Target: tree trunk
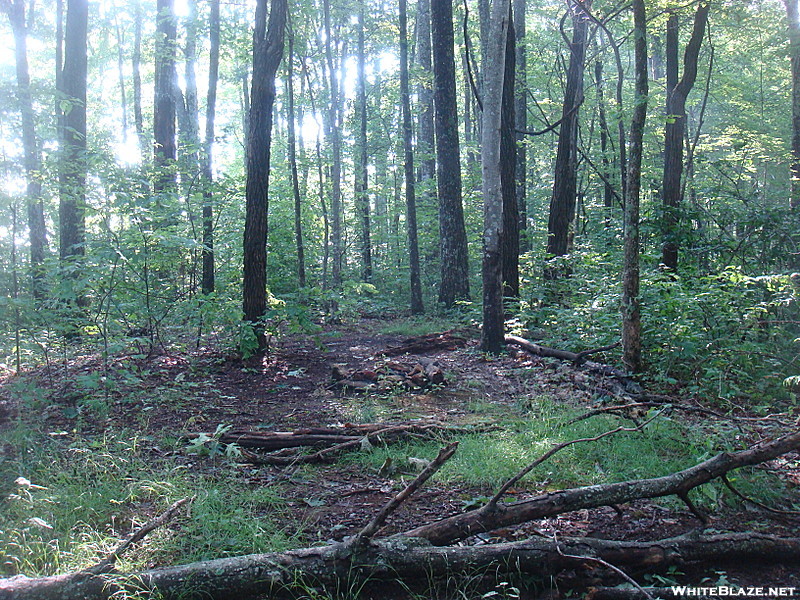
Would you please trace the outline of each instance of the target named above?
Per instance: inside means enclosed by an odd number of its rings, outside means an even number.
[[[364,26],[365,12],[362,0],[359,5],[358,26],[357,57],[357,109],[359,116],[359,125],[357,142],[358,152],[356,163],[356,179],[355,192],[358,216],[360,223],[360,236],[362,271],[362,280],[369,283],[372,279],[372,255],[370,235],[370,205],[368,193],[368,174],[367,167],[368,159],[367,136],[367,97],[366,90]]]
[[[200,138],[199,115],[196,69],[197,57],[197,15],[196,0],[187,0],[188,13],[185,24],[184,70],[185,91],[183,95],[183,101],[179,103],[180,97],[180,88],[175,84],[176,102],[180,116],[179,123],[179,148],[181,179],[183,193],[190,219],[193,224],[191,198],[199,170],[199,160]]]
[[[125,82],[124,65],[124,56],[123,51],[124,45],[124,37],[120,28],[118,15],[115,15],[114,23],[115,27],[117,51],[117,60],[118,80],[120,96],[120,104],[122,115],[122,139],[123,143],[127,143],[128,127],[128,106]]]
[[[564,570],[595,575],[584,582],[588,587],[597,585],[595,568],[599,560],[627,570],[661,572],[669,567],[701,562],[715,565],[764,563],[797,564],[800,560],[800,538],[786,538],[752,532],[709,535],[687,535],[652,541],[618,541],[593,538],[536,538],[515,542],[443,548],[404,538],[372,541],[356,551],[340,543],[326,546],[293,550],[282,553],[256,554],[224,558],[121,575],[76,573],[39,578],[16,577],[0,580],[0,600],[108,600],[131,593],[170,600],[236,600],[261,597],[278,598],[308,597],[310,589],[374,590],[382,598],[393,583],[399,589],[426,592],[424,585],[434,574],[439,581],[449,577],[474,577],[476,573],[488,572],[502,580],[521,575],[547,581],[555,578]],[[613,578],[608,584],[619,583]]]
[[[67,7],[61,94],[70,107],[63,115],[62,142],[60,166],[60,257],[63,262],[85,256],[85,205],[87,166],[86,151],[87,34],[88,26],[88,0],[68,0]]]
[[[323,0],[323,12],[325,35],[325,52],[329,78],[329,89],[330,101],[327,112],[328,125],[326,138],[330,139],[332,157],[330,178],[332,187],[330,213],[332,262],[331,275],[333,288],[341,288],[342,278],[343,248],[342,239],[341,175],[341,125],[339,120],[340,110],[339,87],[336,67],[333,60],[332,44],[333,46],[330,9],[330,0]]]
[[[504,53],[505,55],[502,100],[500,160],[500,173],[503,202],[502,269],[503,296],[507,298],[518,298],[520,293],[519,272],[520,238],[520,213],[517,202],[517,180],[516,176],[517,160],[517,135],[515,129],[515,52],[516,38],[513,17],[510,13]]]
[[[462,190],[456,97],[452,0],[431,0],[431,26],[434,78],[435,120],[440,242],[441,282],[438,301],[448,308],[454,307],[457,301],[469,299],[469,278],[467,244],[462,202]]]
[[[502,150],[501,145],[504,100],[513,101],[513,93],[507,97],[508,88],[504,84],[505,77],[510,74],[513,80],[513,59],[506,65],[508,57],[507,42],[511,8],[509,0],[494,0],[491,13],[488,37],[492,42],[486,46],[487,53],[484,57],[484,64],[493,66],[483,70],[483,115],[481,148],[482,188],[484,203],[484,226],[482,271],[483,293],[483,324],[481,338],[481,350],[498,355],[504,348],[503,273],[503,251],[504,225],[507,221],[504,217],[504,198],[501,171]]]
[[[141,156],[145,162],[149,156],[149,145],[144,130],[142,104],[142,89],[140,68],[141,62],[142,24],[143,18],[140,0],[134,1],[134,43],[132,57],[133,106],[134,114],[134,125],[139,143]]]
[[[261,321],[266,311],[266,254],[269,178],[273,107],[276,93],[275,77],[282,58],[284,43],[284,33],[287,16],[287,0],[272,0],[268,27],[267,22],[267,0],[257,0],[253,41],[253,69],[247,157],[246,205],[244,240],[243,307],[245,319],[254,326],[258,342],[258,349],[263,351],[266,347],[266,337]]]
[[[597,95],[598,111],[598,117],[600,132],[600,144],[603,181],[603,186],[604,226],[610,229],[613,204],[614,191],[611,183],[613,175],[612,172],[609,144],[611,137],[606,112],[603,73],[603,64],[602,60],[598,59],[595,64],[595,82]]]
[[[17,93],[22,124],[22,138],[26,179],[27,210],[30,246],[30,260],[32,293],[35,300],[40,301],[45,297],[44,261],[48,252],[47,236],[42,195],[41,168],[42,161],[36,134],[35,118],[30,86],[30,78],[27,54],[27,29],[25,21],[25,0],[3,0],[0,5],[7,14],[14,34],[16,63]]]
[[[641,353],[641,323],[639,289],[640,285],[639,215],[644,126],[647,112],[648,80],[648,71],[646,29],[646,12],[644,0],[633,0],[635,59],[635,85],[634,112],[631,124],[627,184],[624,214],[624,252],[622,282],[622,328],[623,362],[631,372],[639,372],[642,366]]]
[[[664,163],[662,199],[663,205],[662,229],[663,243],[661,263],[669,271],[675,272],[678,267],[678,252],[679,248],[681,203],[684,133],[686,126],[686,100],[696,80],[699,54],[705,30],[710,4],[699,4],[696,12],[693,31],[684,55],[684,66],[682,79],[678,80],[678,18],[673,13],[668,20],[666,42],[667,116],[665,128]]]
[[[790,168],[791,180],[790,206],[795,211],[800,210],[800,9],[798,0],[784,0],[787,16],[790,46],[790,55],[792,79],[792,163]]]
[[[431,52],[431,0],[418,0],[416,25],[417,31],[417,58],[421,72],[421,77],[417,89],[418,102],[419,106],[418,117],[417,153],[420,159],[420,182],[424,183],[435,178],[435,146],[434,123],[433,70]]]
[[[289,51],[287,63],[287,78],[286,82],[287,100],[287,125],[288,129],[287,150],[294,201],[294,228],[297,259],[298,285],[302,288],[306,286],[305,260],[302,227],[302,205],[296,153],[296,144],[295,121],[296,121],[293,72],[294,68],[294,36],[291,27],[289,27],[288,38]]]
[[[568,253],[570,249],[575,213],[577,182],[577,154],[578,108],[582,101],[584,63],[589,26],[589,18],[583,10],[591,8],[591,1],[587,0],[583,3],[570,2],[573,24],[573,31],[561,123],[559,130],[556,160],[554,167],[554,185],[550,204],[546,252],[548,256],[562,256]],[[548,270],[551,276],[558,276],[556,271]]]
[[[399,0],[400,68],[400,85],[402,108],[403,142],[404,146],[404,163],[406,206],[406,219],[408,242],[410,282],[410,306],[412,314],[420,314],[424,312],[421,284],[416,209],[413,139],[410,99],[408,63],[407,0]]]
[[[515,82],[515,106],[516,140],[516,198],[519,215],[519,250],[524,253],[530,250],[530,241],[527,232],[527,157],[524,132],[527,128],[527,69],[525,39],[526,29],[526,0],[514,0],[513,12],[514,18],[514,30],[516,35],[515,54],[516,69]]]
[[[155,171],[154,190],[156,194],[169,191],[175,191],[177,184],[175,166],[177,156],[176,137],[176,104],[175,100],[176,76],[175,66],[176,60],[176,45],[177,29],[174,13],[174,0],[157,0],[156,34],[155,43],[154,130],[155,145],[154,150],[154,165]]]
[[[213,208],[214,204],[213,185],[213,152],[215,132],[216,101],[219,70],[220,38],[220,0],[210,0],[209,35],[210,40],[208,92],[207,93],[203,169],[204,184],[203,189],[202,225],[203,233],[202,267],[201,288],[204,294],[214,293],[215,287],[214,230]]]

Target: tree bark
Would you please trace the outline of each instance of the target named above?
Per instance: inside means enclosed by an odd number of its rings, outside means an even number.
[[[213,165],[213,151],[214,145],[217,90],[219,73],[220,43],[220,0],[210,0],[209,35],[210,44],[209,59],[209,73],[206,112],[205,134],[202,172],[204,181],[203,192],[202,224],[203,234],[202,266],[201,289],[204,294],[214,293],[215,287],[214,228],[214,218]]]
[[[606,111],[603,74],[603,60],[597,59],[595,65],[595,80],[598,108],[598,117],[600,132],[600,145],[603,182],[604,227],[610,228],[613,205],[614,191],[611,182],[613,176],[609,146],[609,142],[611,138]]]
[[[139,144],[139,148],[143,161],[146,161],[149,156],[149,145],[144,130],[142,104],[141,62],[142,24],[143,18],[140,0],[134,1],[134,42],[131,61],[132,67],[134,124]]]
[[[510,70],[513,79],[513,60],[506,70],[507,50],[506,46],[510,19],[510,3],[506,0],[494,0],[491,11],[488,38],[492,42],[486,45],[486,53],[483,58],[485,65],[492,65],[491,69],[483,69],[483,115],[481,148],[482,188],[484,203],[484,227],[482,272],[483,294],[483,324],[481,336],[481,350],[498,355],[504,347],[503,272],[504,199],[501,173],[501,143],[502,113],[504,97],[504,80]]]
[[[404,157],[405,192],[406,198],[406,219],[408,243],[409,261],[410,295],[410,307],[412,314],[420,314],[424,312],[421,284],[416,207],[416,192],[414,162],[413,137],[410,98],[408,63],[407,0],[399,0],[399,20],[400,80]]]
[[[755,533],[729,533],[713,535],[688,535],[653,541],[615,541],[592,538],[533,539],[517,542],[446,548],[428,546],[418,541],[403,538],[373,541],[356,551],[342,544],[270,554],[257,554],[212,560],[121,575],[115,574],[96,575],[77,573],[41,578],[14,577],[0,580],[0,600],[108,600],[125,590],[158,594],[165,600],[233,600],[268,595],[272,598],[296,598],[298,594],[307,594],[309,587],[336,589],[360,589],[372,583],[385,591],[387,583],[402,581],[413,590],[420,581],[427,582],[432,573],[442,579],[449,576],[470,575],[487,570],[496,576],[532,575],[542,579],[554,578],[565,569],[580,573],[597,565],[597,558],[620,568],[660,571],[674,565],[701,562],[716,564],[766,563],[797,564],[800,559],[800,538],[787,538]]]
[[[520,213],[517,202],[517,182],[516,174],[518,149],[515,118],[516,38],[512,9],[509,5],[509,22],[504,51],[505,55],[501,115],[500,172],[503,203],[503,234],[501,239],[502,251],[502,269],[503,297],[508,298],[519,298],[520,293],[519,270],[520,242]]]
[[[585,11],[591,8],[591,0],[582,3],[570,1],[573,25],[573,36],[570,45],[570,54],[563,106],[561,124],[559,130],[556,160],[554,167],[554,182],[550,205],[548,225],[548,234],[546,250],[547,255],[556,257],[566,255],[570,250],[575,211],[577,184],[577,148],[578,114],[583,95],[583,77],[585,57],[589,26],[589,18]],[[559,274],[550,268],[548,272],[552,278]]]
[[[287,99],[287,151],[294,203],[294,228],[297,263],[298,285],[302,288],[306,286],[305,255],[302,227],[302,204],[296,154],[296,139],[295,124],[296,120],[293,71],[294,67],[294,36],[291,27],[289,27],[288,39],[289,51],[287,63],[286,93]]]
[[[61,91],[70,108],[63,113],[62,142],[60,168],[60,257],[62,261],[79,259],[85,255],[85,215],[87,163],[86,154],[87,35],[88,27],[88,0],[68,0],[67,5],[64,52],[64,62],[62,72]]]
[[[245,319],[254,326],[260,351],[266,349],[266,338],[261,321],[266,311],[266,253],[269,179],[272,124],[272,114],[275,97],[275,77],[282,58],[284,46],[284,33],[287,16],[287,0],[272,0],[268,27],[267,22],[267,0],[259,0],[256,7],[253,43],[253,70],[247,159],[246,204],[244,239],[243,307]]]
[[[424,184],[426,181],[433,180],[435,176],[435,149],[433,81],[433,72],[431,51],[431,0],[418,0],[416,25],[417,41],[416,55],[421,71],[421,75],[417,90],[419,108],[418,117],[417,153],[420,158],[420,183]]]
[[[525,38],[526,32],[526,0],[514,0],[513,12],[514,20],[514,29],[516,37],[515,52],[516,73],[515,78],[515,107],[516,139],[516,200],[519,213],[519,250],[524,253],[530,250],[530,242],[527,232],[527,155],[523,132],[527,129],[527,68]]]
[[[323,12],[325,35],[325,53],[329,78],[329,92],[330,100],[327,112],[328,125],[326,138],[330,139],[332,156],[330,177],[332,189],[330,207],[331,255],[331,273],[332,284],[335,289],[341,288],[343,255],[342,234],[341,181],[341,125],[339,120],[340,110],[339,87],[336,64],[334,64],[332,47],[333,45],[330,8],[330,0],[323,0]]]
[[[358,216],[360,223],[360,233],[362,280],[369,283],[372,279],[372,256],[370,228],[370,205],[368,193],[368,174],[367,167],[368,159],[367,136],[367,96],[366,89],[364,25],[365,13],[363,0],[359,3],[357,46],[357,109],[359,116],[359,125],[357,142],[358,152],[356,162],[356,179],[355,192]]]
[[[710,4],[699,4],[695,15],[693,32],[685,50],[683,76],[678,81],[678,21],[675,13],[670,16],[667,27],[666,69],[667,87],[667,94],[662,201],[663,205],[662,229],[663,243],[661,263],[667,269],[673,272],[677,271],[680,230],[680,219],[682,196],[681,180],[683,169],[684,132],[686,127],[686,100],[696,80],[698,68],[699,53],[705,31]]]
[[[155,171],[154,190],[156,194],[169,191],[175,191],[177,183],[175,170],[177,157],[176,134],[176,104],[175,100],[176,78],[176,45],[177,29],[174,13],[174,0],[157,0],[157,8],[155,49],[155,66],[154,133],[155,142],[154,151],[154,165]]]
[[[469,278],[467,244],[462,202],[462,189],[456,96],[452,0],[431,0],[431,26],[434,76],[434,95],[438,194],[439,198],[439,214],[441,281],[438,300],[447,308],[455,307],[457,301],[469,299]]]
[[[796,0],[784,0],[787,16],[790,46],[790,58],[792,78],[792,163],[790,168],[791,182],[790,207],[796,211],[800,209],[800,2]]]
[[[634,112],[631,124],[627,182],[624,213],[624,251],[622,281],[622,296],[621,300],[623,359],[626,368],[635,373],[642,369],[641,349],[641,317],[639,291],[640,287],[640,259],[639,238],[641,171],[644,127],[647,113],[648,91],[648,71],[646,29],[646,12],[644,0],[635,0],[632,5],[634,17],[635,78]]]
[[[1,0],[0,5],[7,14],[13,31],[15,46],[17,93],[22,125],[22,138],[26,179],[27,209],[30,249],[31,288],[34,299],[40,301],[45,298],[44,261],[48,252],[47,235],[42,194],[41,154],[36,134],[35,116],[30,86],[30,77],[27,53],[27,28],[25,18],[25,0]]]

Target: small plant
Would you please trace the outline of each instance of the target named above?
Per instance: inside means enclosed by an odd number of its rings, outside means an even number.
[[[194,438],[190,442],[187,448],[187,453],[211,457],[224,456],[230,458],[237,458],[241,456],[241,450],[237,444],[233,443],[222,443],[220,440],[222,436],[230,430],[232,426],[228,424],[219,424],[216,429],[211,435],[201,432]]]

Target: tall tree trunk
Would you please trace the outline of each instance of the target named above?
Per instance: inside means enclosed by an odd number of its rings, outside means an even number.
[[[63,115],[62,142],[60,166],[60,257],[63,262],[85,256],[85,205],[87,168],[86,151],[87,40],[88,20],[88,0],[68,0],[65,31],[64,57],[61,94],[70,107]]]
[[[202,225],[203,233],[202,267],[201,288],[204,294],[214,293],[215,287],[214,230],[213,208],[214,204],[213,187],[213,150],[215,134],[216,101],[219,70],[220,38],[220,0],[210,0],[209,35],[210,40],[209,63],[209,79],[206,106],[206,118],[203,163],[202,167],[204,180],[203,193]]]
[[[489,35],[491,43],[487,45],[484,65],[492,65],[491,69],[485,67],[483,81],[483,114],[481,150],[482,176],[482,187],[484,202],[484,227],[482,272],[483,294],[483,323],[481,341],[481,349],[485,352],[498,353],[505,347],[503,299],[503,260],[504,214],[504,198],[501,170],[502,152],[501,146],[504,96],[509,91],[503,80],[510,74],[513,79],[514,60],[506,65],[508,58],[507,41],[511,6],[509,0],[494,0],[491,12]],[[513,87],[506,102],[513,102]]]
[[[302,227],[302,206],[297,163],[295,123],[296,117],[295,108],[293,71],[294,67],[294,35],[290,26],[288,39],[289,49],[287,64],[287,78],[286,82],[287,100],[287,125],[288,131],[287,150],[294,201],[294,226],[297,260],[298,286],[302,288],[306,286],[305,260]]]
[[[175,101],[176,73],[175,69],[177,28],[174,13],[174,0],[157,0],[155,51],[154,121],[154,166],[155,170],[154,189],[156,193],[175,190],[177,185],[175,166],[177,156],[176,137],[176,105]]]
[[[431,0],[431,24],[434,79],[434,94],[437,170],[439,205],[439,215],[441,275],[441,284],[438,301],[448,308],[455,306],[458,300],[469,298],[469,277],[466,234],[461,194],[462,190],[456,97],[452,0]]]
[[[331,275],[333,288],[341,288],[342,278],[343,248],[342,239],[341,175],[341,129],[339,119],[340,112],[339,85],[337,74],[337,65],[334,64],[332,48],[333,46],[330,7],[330,0],[323,0],[323,14],[325,34],[325,53],[329,78],[329,89],[330,101],[327,112],[328,130],[332,154],[331,173],[331,204],[330,209],[332,258]]]
[[[0,5],[7,14],[12,27],[15,43],[17,94],[22,124],[22,137],[26,178],[27,211],[30,247],[30,261],[33,297],[39,302],[45,295],[45,286],[43,265],[48,249],[42,194],[41,169],[42,160],[36,133],[34,111],[30,87],[30,78],[27,54],[27,29],[25,19],[25,0],[2,0]]]
[[[693,31],[685,51],[684,58],[683,76],[678,81],[678,22],[676,14],[672,14],[668,20],[666,42],[667,116],[665,128],[664,163],[662,198],[663,206],[662,229],[663,243],[661,263],[665,268],[672,272],[677,271],[680,230],[681,197],[682,185],[684,132],[686,127],[686,100],[696,80],[699,55],[709,11],[710,4],[699,4],[695,15]]]
[[[515,51],[516,74],[515,79],[515,120],[517,132],[516,137],[517,147],[515,176],[516,180],[516,198],[519,215],[519,222],[520,252],[526,252],[530,250],[530,241],[527,232],[527,156],[523,133],[527,128],[527,67],[525,42],[526,28],[526,0],[514,0],[513,12],[514,20],[514,29],[516,38]]]
[[[790,168],[791,182],[790,207],[795,210],[800,210],[800,5],[799,0],[784,0],[787,16],[790,46],[790,55],[792,79],[792,164]]]
[[[120,28],[118,15],[115,15],[115,26],[117,50],[117,56],[118,78],[120,97],[120,103],[122,114],[122,139],[123,143],[127,143],[128,125],[128,107],[124,71],[124,56],[123,51],[124,45],[124,37]]]
[[[583,98],[583,83],[584,63],[589,24],[589,19],[584,10],[591,8],[591,0],[580,3],[571,0],[569,4],[572,13],[573,35],[570,45],[570,54],[561,121],[558,138],[556,161],[554,167],[554,184],[550,203],[546,252],[550,256],[563,256],[569,252],[573,231],[577,186],[577,154],[578,110]],[[557,276],[557,272],[549,269],[550,276]]]
[[[644,0],[633,0],[635,59],[635,84],[634,113],[631,121],[627,185],[624,218],[625,228],[622,285],[622,331],[623,361],[627,369],[634,373],[640,371],[642,366],[641,351],[641,321],[639,291],[640,285],[639,248],[639,213],[644,124],[646,120],[648,96],[648,72],[646,26],[646,12]]]
[[[356,161],[355,188],[357,211],[360,223],[360,234],[362,277],[363,281],[368,282],[372,280],[372,256],[370,234],[370,205],[368,193],[368,176],[367,165],[368,159],[367,136],[367,98],[366,89],[364,24],[365,12],[362,0],[359,5],[358,26],[357,57],[357,108],[359,116],[359,125],[357,142],[358,152]]]
[[[435,176],[435,145],[433,79],[431,36],[431,0],[418,0],[416,25],[417,31],[417,58],[421,71],[421,78],[417,87],[418,105],[418,140],[417,147],[420,160],[420,183],[432,180]]]
[[[417,228],[413,142],[408,65],[407,0],[399,0],[400,58],[400,80],[404,152],[404,163],[406,206],[406,219],[408,242],[410,282],[410,306],[412,314],[420,314],[424,312],[424,308],[422,296]]]
[[[253,41],[253,69],[247,157],[246,208],[244,235],[243,309],[245,317],[254,327],[258,342],[258,348],[263,351],[266,347],[266,337],[261,321],[266,311],[266,249],[268,226],[268,200],[273,107],[276,93],[275,77],[283,55],[285,26],[287,17],[287,0],[272,0],[268,27],[267,22],[267,0],[257,0]]]
[[[181,174],[183,191],[189,211],[191,212],[190,196],[199,170],[199,159],[200,137],[198,96],[196,71],[197,55],[197,21],[196,0],[187,0],[188,14],[185,22],[184,73],[185,91],[183,95],[183,101],[179,103],[180,97],[180,90],[176,84],[174,88],[176,92],[176,104],[179,110],[179,130]]]
[[[504,51],[505,55],[504,66],[505,72],[503,80],[501,118],[500,172],[503,204],[502,271],[503,295],[508,298],[518,298],[520,293],[519,272],[520,239],[519,228],[520,214],[517,202],[517,181],[516,177],[517,157],[517,137],[515,129],[515,52],[516,38],[513,17],[509,3],[508,31]]]
[[[600,143],[603,184],[604,227],[610,228],[614,193],[611,182],[613,176],[609,146],[609,142],[611,138],[606,111],[603,74],[603,60],[597,59],[595,63],[595,80],[598,108],[598,117],[600,132]]]
[[[142,104],[141,63],[142,25],[143,18],[141,4],[140,0],[134,1],[134,43],[132,55],[132,72],[133,94],[134,124],[139,142],[140,152],[145,162],[150,157],[150,147],[144,130]]]

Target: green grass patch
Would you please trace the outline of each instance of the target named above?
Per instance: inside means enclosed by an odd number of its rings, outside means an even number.
[[[696,428],[689,429],[680,417],[659,416],[642,430],[618,433],[600,440],[574,444],[562,450],[534,469],[517,487],[552,490],[662,476],[690,467],[722,451],[740,449],[725,441],[732,438]],[[633,427],[633,423],[610,416],[600,416],[570,424],[577,412],[551,406],[548,410],[524,420],[506,422],[500,431],[459,436],[459,450],[436,476],[441,481],[476,486],[489,493],[557,444],[576,439],[591,438],[620,426]],[[432,460],[443,443],[428,441],[377,447],[365,452],[354,453],[346,459],[363,465],[376,472],[389,457],[400,472],[409,471],[409,457]],[[758,470],[736,472],[737,484],[741,491],[766,501],[779,498],[784,488],[777,479]],[[712,482],[693,492],[696,502],[713,509],[724,499],[729,505],[738,503],[720,482]]]
[[[459,326],[458,322],[449,318],[427,316],[429,317],[409,317],[396,319],[382,326],[379,331],[383,334],[390,335],[400,335],[410,337],[415,337],[449,330]]]
[[[162,511],[179,498],[196,497],[190,509],[172,524],[153,533],[124,559],[124,568],[142,568],[154,563],[186,562],[224,556],[286,549],[293,544],[293,528],[279,489],[247,486],[235,473],[227,474],[228,465],[207,474],[173,459],[165,460],[153,453],[153,441],[144,442],[124,433],[99,439],[78,438],[68,441],[32,432],[15,432],[18,451],[17,457],[0,462],[1,499],[0,504],[0,577],[22,572],[30,576],[55,574],[86,567],[98,561],[130,531]]]

